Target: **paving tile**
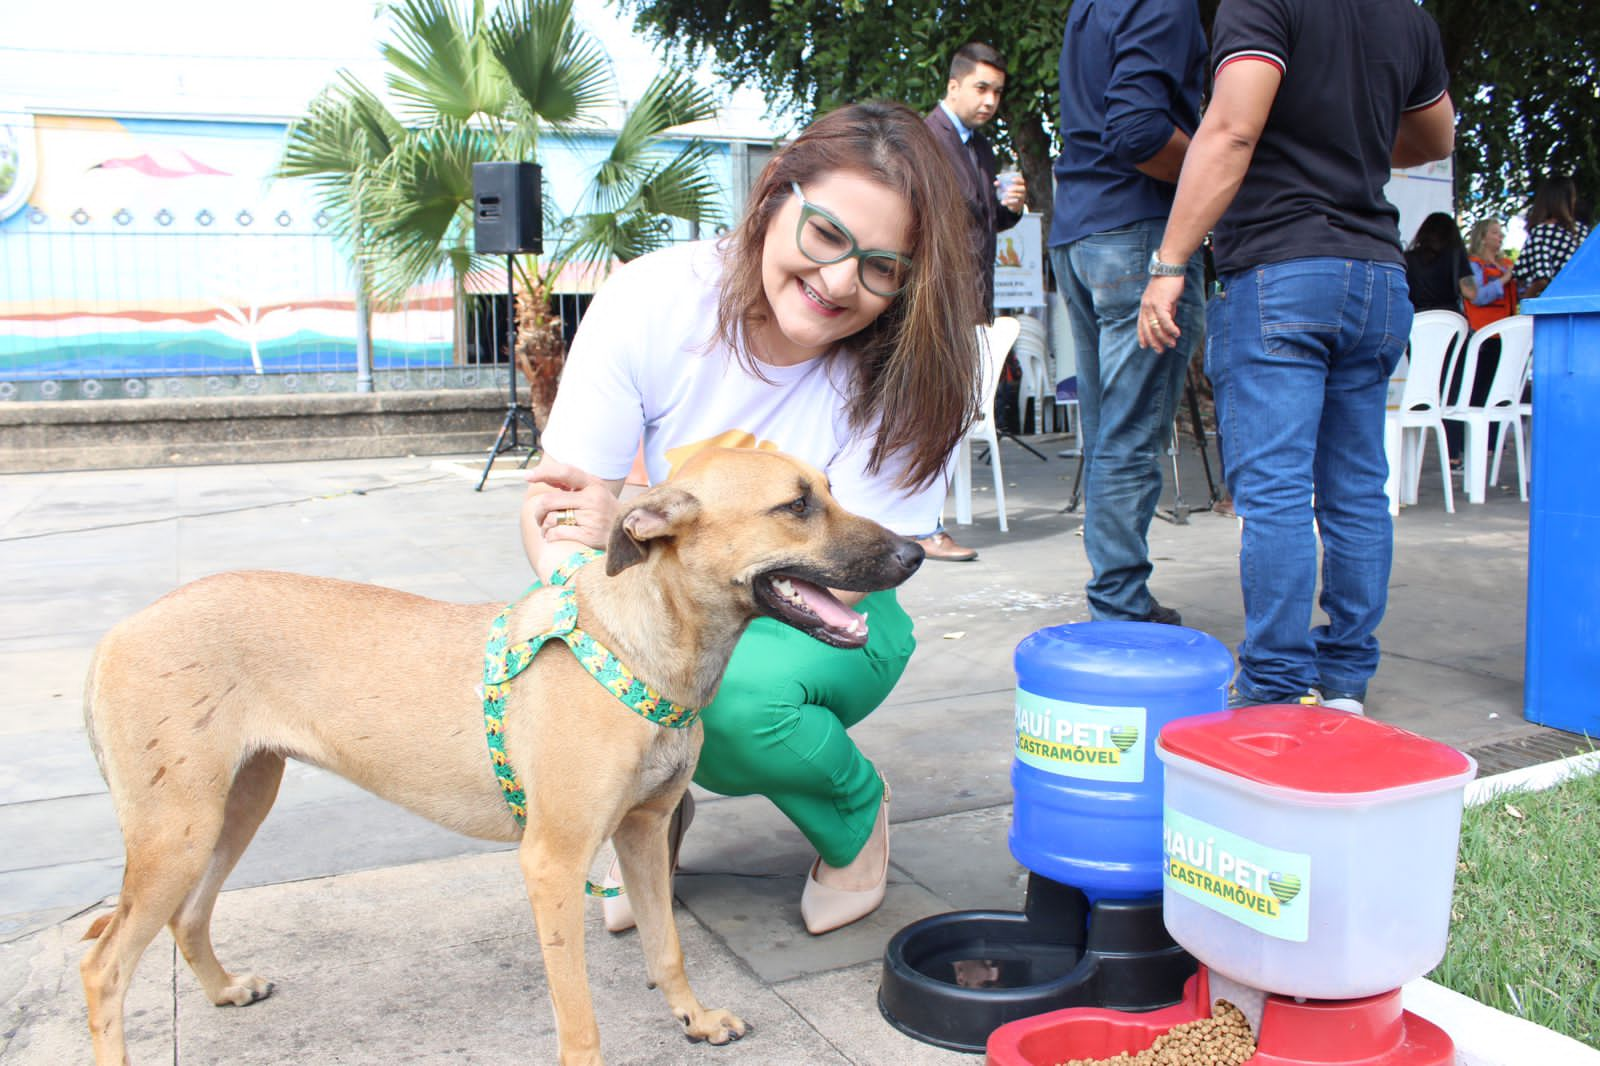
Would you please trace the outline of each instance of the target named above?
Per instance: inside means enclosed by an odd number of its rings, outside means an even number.
[[[108,627],[189,579],[231,568],[274,568],[360,579],[461,602],[510,599],[529,581],[515,530],[523,483],[510,476],[472,492],[480,457],[460,457],[472,478],[437,468],[433,457],[0,476],[0,878],[0,1056],[20,1063],[85,1061],[88,1047],[76,970],[86,908],[118,887],[121,839],[81,729],[79,695],[91,648]],[[981,552],[976,563],[931,562],[901,590],[921,643],[890,701],[851,732],[893,785],[893,860],[887,904],[863,922],[817,939],[802,929],[797,907],[812,848],[764,798],[700,796],[699,816],[684,845],[677,911],[695,985],[756,1023],[751,1039],[717,1051],[684,1043],[656,993],[644,989],[637,934],[606,935],[591,904],[587,940],[610,1063],[942,1064],[959,1058],[900,1035],[877,1014],[875,985],[886,941],[911,921],[957,908],[1019,908],[1025,875],[1008,851],[1015,644],[1034,630],[1087,619],[1081,513],[1063,513],[1074,464],[1039,460],[1003,443],[1011,532],[999,533],[991,494],[977,493],[975,524],[950,529]],[[463,1062],[550,1061],[553,1027],[515,857],[502,845],[459,838],[310,767],[291,766],[279,801],[218,904],[217,939],[222,948],[283,982],[274,998],[242,1011],[205,1005],[164,933],[150,950],[129,996],[135,1061],[191,1061]],[[1422,503],[1399,514],[1383,661],[1370,693],[1371,715],[1463,747],[1548,735],[1521,718],[1528,507],[1504,492],[1445,515],[1434,476],[1425,475]],[[1231,649],[1242,636],[1237,520],[1195,509],[1184,524],[1156,520],[1149,533],[1156,595]],[[1197,504],[1207,489],[1192,448],[1182,453],[1184,498]]]

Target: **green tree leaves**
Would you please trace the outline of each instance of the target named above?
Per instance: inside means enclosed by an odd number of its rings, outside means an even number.
[[[926,111],[943,95],[948,58],[959,45],[971,39],[989,41],[1007,56],[1008,88],[993,130],[998,147],[1016,154],[1029,184],[1031,207],[1048,213],[1053,189],[1049,167],[1056,151],[1057,67],[1063,23],[1070,4],[1037,0],[950,0],[939,4],[902,0],[619,0],[640,28],[691,57],[709,53],[724,76],[757,86],[800,123],[843,102],[874,97],[896,98]],[[1503,214],[1523,208],[1535,182],[1546,173],[1571,173],[1591,203],[1600,190],[1600,80],[1594,56],[1600,55],[1600,5],[1576,0],[1421,0],[1439,24],[1459,116],[1456,167],[1459,204],[1470,214]],[[1220,0],[1199,0],[1202,18],[1209,27]]]
[[[1600,192],[1600,77],[1595,58],[1600,52],[1600,6],[1568,0],[1424,0],[1423,5],[1439,23],[1458,117],[1456,155],[1456,189],[1462,211],[1474,217],[1511,215],[1524,210],[1539,179],[1550,174],[1572,175],[1591,204]]]

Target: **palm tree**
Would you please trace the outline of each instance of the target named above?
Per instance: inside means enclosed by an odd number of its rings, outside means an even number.
[[[571,0],[511,0],[486,15],[484,0],[404,0],[392,9],[394,40],[383,47],[389,91],[402,107],[398,118],[348,74],[329,87],[291,128],[279,174],[315,180],[337,231],[359,262],[358,275],[383,302],[398,302],[413,286],[448,269],[454,285],[458,353],[464,350],[466,277],[495,264],[472,251],[472,164],[507,159],[536,160],[544,136],[568,137],[598,129],[615,97],[609,58],[573,19]],[[667,216],[703,223],[716,219],[717,188],[709,169],[710,150],[696,139],[673,152],[661,138],[672,127],[713,117],[715,96],[681,72],[668,71],[657,77],[620,124],[611,151],[596,171],[579,212],[562,220],[545,197],[546,233],[556,236],[544,261],[517,260],[515,267],[529,310],[518,315],[533,328],[518,346],[560,359],[559,320],[540,312],[556,274],[570,261],[605,268],[667,243]]]
[[[371,178],[405,133],[403,126],[370,91],[344,72],[312,101],[304,117],[291,125],[277,173],[281,177],[303,177],[312,180],[336,236],[350,253],[354,274],[357,316],[358,391],[371,391],[370,333],[373,274],[368,237],[375,229],[374,207],[361,195],[372,185]]]

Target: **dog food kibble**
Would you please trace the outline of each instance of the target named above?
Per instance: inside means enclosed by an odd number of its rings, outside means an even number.
[[[1241,1066],[1257,1053],[1254,1036],[1242,1012],[1226,1000],[1219,1000],[1214,1004],[1212,1017],[1178,1025],[1156,1039],[1149,1048],[1136,1054],[1125,1052],[1106,1059],[1070,1059],[1057,1066]]]

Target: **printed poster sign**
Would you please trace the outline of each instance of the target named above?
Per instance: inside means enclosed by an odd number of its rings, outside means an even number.
[[[1449,158],[1414,167],[1392,170],[1384,191],[1385,198],[1398,209],[1400,236],[1403,244],[1409,245],[1421,223],[1430,213],[1438,212],[1454,215],[1453,182],[1453,160]]]
[[[996,308],[1019,308],[1040,307],[1045,304],[1044,285],[1044,247],[1040,215],[1031,213],[1024,215],[1013,228],[998,232],[994,284],[994,304]]]
[[[1303,943],[1308,939],[1312,884],[1310,855],[1278,850],[1166,807],[1163,813],[1163,887],[1263,934],[1282,940]]]
[[[1135,783],[1144,781],[1146,769],[1147,708],[1092,705],[1048,698],[1018,688],[1016,697],[1015,718],[1016,734],[1015,759],[1042,771],[1067,777],[1109,782]]]

